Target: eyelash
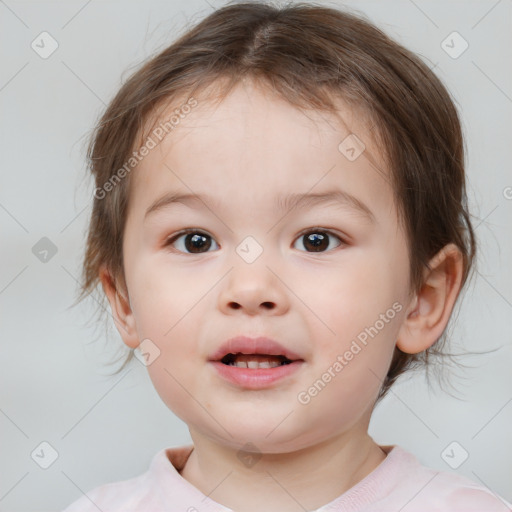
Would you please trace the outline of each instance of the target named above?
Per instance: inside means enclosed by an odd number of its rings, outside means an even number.
[[[317,233],[325,234],[332,236],[338,239],[340,243],[335,249],[343,245],[347,245],[347,242],[340,236],[330,230],[318,227],[314,227],[300,232],[294,241],[299,239],[307,234]],[[187,228],[177,233],[166,239],[164,246],[166,247],[171,245],[180,238],[188,234],[197,234],[212,238],[209,234],[194,228]],[[323,251],[300,251],[302,252],[306,252],[313,254],[330,252],[334,249]],[[174,250],[173,252],[177,252],[181,254],[205,254],[212,251],[207,251],[203,253],[192,253]]]

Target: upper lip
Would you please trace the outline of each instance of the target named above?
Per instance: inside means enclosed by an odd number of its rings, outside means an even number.
[[[252,338],[247,336],[236,336],[226,341],[210,356],[209,360],[214,361],[219,361],[224,358],[227,354],[232,353],[253,354],[283,356],[291,360],[303,360],[300,356],[291,350],[285,347],[275,340],[265,337]]]

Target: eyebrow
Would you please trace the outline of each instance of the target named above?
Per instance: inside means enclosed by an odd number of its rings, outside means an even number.
[[[347,192],[339,189],[335,189],[320,193],[300,193],[290,194],[284,197],[278,197],[275,204],[276,210],[286,210],[287,212],[295,208],[300,209],[310,208],[319,205],[331,203],[350,207],[363,215],[372,223],[376,222],[375,216],[368,206],[358,198]],[[222,202],[208,195],[203,195],[187,193],[169,192],[158,199],[147,208],[145,215],[145,220],[151,214],[165,208],[178,203],[185,204],[207,203],[217,209]]]

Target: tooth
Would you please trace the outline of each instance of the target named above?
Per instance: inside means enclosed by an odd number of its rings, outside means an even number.
[[[241,368],[245,368],[256,369],[262,368],[266,369],[278,367],[283,365],[283,363],[273,360],[268,359],[266,360],[261,360],[261,358],[254,358],[239,356],[233,361],[228,365]]]

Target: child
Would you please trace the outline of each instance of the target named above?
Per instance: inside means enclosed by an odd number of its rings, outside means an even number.
[[[125,83],[104,114],[91,142],[89,156],[96,187],[84,265],[83,297],[101,283],[124,344],[138,352],[162,401],[188,425],[193,444],[160,450],[145,475],[95,488],[67,508],[65,512],[162,511],[415,511],[506,512],[512,506],[482,485],[457,474],[429,469],[399,445],[378,445],[367,433],[372,411],[401,373],[424,361],[439,342],[474,261],[475,239],[467,209],[462,135],[457,112],[444,86],[421,60],[362,19],[337,10],[304,3],[278,8],[261,3],[240,3],[220,8],[147,63]]]

